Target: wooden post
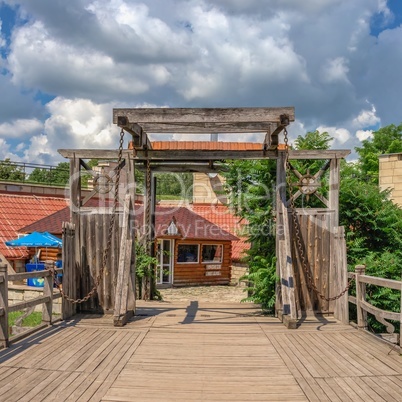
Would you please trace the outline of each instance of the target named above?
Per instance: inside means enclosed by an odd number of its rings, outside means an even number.
[[[44,277],[44,285],[43,296],[49,297],[49,301],[45,302],[42,309],[42,322],[48,325],[52,325],[52,318],[53,296],[53,287],[54,279],[52,274],[52,269],[53,261],[45,261],[45,269],[48,270],[48,275]]]
[[[143,239],[145,252],[151,255],[151,237],[152,225],[151,221],[152,209],[152,173],[149,169],[148,164],[145,173],[145,178],[144,185],[145,183],[144,200],[144,216],[143,227],[145,231],[144,237]],[[145,274],[142,279],[142,300],[150,300],[151,296],[151,272],[152,267],[150,265],[148,268],[148,274]],[[147,160],[147,164],[149,163]]]
[[[87,289],[81,289],[82,283],[75,277],[79,275],[82,276],[82,272],[81,256],[80,231],[81,224],[80,220],[81,198],[81,188],[80,165],[80,158],[75,155],[75,152],[73,157],[70,161],[70,220],[75,229],[73,239],[74,243],[72,246],[72,251],[74,254],[70,257],[71,269],[70,273],[74,272],[72,280],[76,281],[74,285],[71,281],[70,283],[73,287],[77,286],[76,293],[73,297],[81,296],[81,294],[89,290]],[[73,315],[73,310],[77,310],[77,305],[71,306],[70,304],[70,314]],[[63,259],[64,261],[64,254]]]
[[[283,297],[282,295],[280,277],[281,279],[282,266],[281,243],[284,238],[282,227],[283,227],[283,221],[282,198],[284,197],[283,193],[287,194],[286,193],[285,180],[285,171],[283,157],[284,159],[284,153],[279,151],[279,156],[277,160],[276,179],[276,254],[277,258],[276,265],[276,275],[279,279],[276,284],[275,295],[276,296],[275,303],[275,311],[276,317],[279,312],[283,310]]]
[[[335,158],[336,159],[331,159],[330,164],[329,190],[329,207],[333,212],[330,230],[332,230],[339,225],[339,202],[340,180],[340,160]]]
[[[401,280],[401,289],[400,308],[400,332],[399,337],[400,349],[400,353],[402,356],[402,277]]]
[[[134,229],[135,223],[135,211],[134,207],[135,199],[136,188],[135,175],[135,163],[133,157],[128,157],[128,175],[127,173],[128,192],[130,193],[133,204],[133,208],[130,212],[129,219],[129,225],[131,233],[132,243],[132,253],[130,266],[129,283],[127,306],[127,310],[133,311],[135,315],[136,307],[136,279],[135,242],[136,241]]]
[[[124,204],[123,221],[121,226],[122,232],[120,246],[119,266],[118,269],[117,280],[115,293],[114,314],[114,326],[123,326],[134,314],[134,310],[128,310],[128,297],[130,285],[130,275],[132,255],[132,240],[129,219],[132,208],[131,195],[126,193]]]
[[[150,253],[151,257],[155,257],[156,254],[155,249],[155,236],[156,214],[156,200],[157,178],[152,174],[151,187],[151,214],[150,221],[151,225],[150,234]],[[152,264],[150,271],[151,272],[150,279],[150,285],[151,299],[154,300],[156,293],[156,278],[155,271],[156,267]]]
[[[288,315],[291,320],[297,320],[297,308],[295,298],[295,291],[294,287],[295,283],[293,264],[291,250],[291,243],[289,225],[288,211],[286,199],[286,158],[284,152],[280,152],[278,157],[277,170],[277,210],[282,215],[280,220],[277,225],[277,236],[279,239],[278,247],[279,251],[278,255],[280,275],[279,275],[281,287],[283,315]],[[295,322],[289,325],[295,327]]]
[[[337,295],[345,289],[348,283],[346,247],[344,227],[339,225],[331,236],[331,240],[333,241],[331,252],[331,274],[333,286],[333,295]],[[343,296],[336,300],[334,306],[334,317],[344,324],[349,324],[348,291]]]
[[[6,264],[0,264],[0,344],[5,348],[9,346],[9,338],[8,315],[8,273]]]
[[[360,275],[364,275],[366,267],[365,265],[356,265],[355,268],[356,293],[357,318],[357,324],[359,328],[367,328],[367,313],[363,310],[361,306],[361,301],[366,301],[366,284],[361,282],[360,281]]]
[[[64,291],[70,298],[77,298],[77,273],[75,263],[75,225],[68,222],[63,222],[62,227],[62,244],[63,242],[62,250],[63,272],[63,281],[62,286]],[[62,301],[62,319],[65,320],[76,314],[76,305],[67,300],[63,296]]]

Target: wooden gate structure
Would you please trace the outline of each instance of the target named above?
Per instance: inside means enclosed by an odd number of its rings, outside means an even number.
[[[145,169],[150,177],[153,172],[213,172],[219,170],[219,163],[226,160],[244,159],[277,159],[276,213],[277,265],[278,280],[276,303],[276,312],[290,328],[302,316],[311,313],[332,313],[343,322],[348,322],[347,309],[347,293],[335,300],[325,300],[343,292],[347,279],[346,254],[343,230],[339,225],[339,209],[338,205],[340,177],[339,168],[340,160],[349,154],[347,150],[306,151],[288,150],[278,150],[279,136],[295,118],[293,107],[278,108],[222,108],[200,109],[163,108],[113,109],[113,122],[124,131],[132,135],[134,150],[120,149],[120,163],[116,169],[125,173],[119,188],[119,204],[116,209],[118,217],[111,235],[106,268],[97,291],[97,296],[79,305],[78,311],[106,312],[114,313],[116,325],[122,324],[135,308],[134,276],[135,264],[131,244],[135,241],[130,224],[135,215],[133,207],[135,192],[134,174],[135,168]],[[75,226],[74,246],[75,256],[65,268],[65,275],[72,298],[82,298],[92,289],[102,269],[102,251],[107,247],[112,208],[106,194],[116,192],[116,175],[100,175],[92,171],[85,159],[118,160],[119,150],[61,149],[59,154],[70,159],[71,175],[70,185],[71,221]],[[148,137],[149,133],[182,133],[191,134],[232,133],[238,136],[247,133],[266,133],[260,150],[245,151],[209,150],[154,150]],[[328,160],[324,170],[329,169],[329,186],[328,199],[319,196],[325,207],[312,209],[292,208],[293,202],[301,193],[314,194],[319,184],[321,172],[311,178],[298,174],[300,182],[296,193],[288,200],[286,179],[287,161],[298,160]],[[83,198],[81,194],[81,174],[82,170],[92,175],[96,184],[91,195],[98,197],[95,204],[90,204],[90,196]],[[146,180],[147,184],[144,198],[145,224],[151,227],[151,221],[154,191],[151,180]],[[66,310],[73,315],[77,310],[71,307]],[[295,227],[301,233],[295,237]],[[147,234],[152,240],[152,230]]]

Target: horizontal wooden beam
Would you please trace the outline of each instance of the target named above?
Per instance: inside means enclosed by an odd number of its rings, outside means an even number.
[[[264,159],[271,158],[276,159],[276,153],[273,151],[264,152],[263,150],[259,151],[252,150],[248,151],[238,151],[206,150],[150,150],[146,151],[140,150],[136,150],[136,156],[133,156],[133,152],[128,150],[123,152],[123,158],[130,156],[132,158],[137,161],[145,160],[166,161],[184,161],[188,162],[203,161],[209,161],[239,159]],[[63,149],[58,151],[63,157],[72,159],[73,157],[85,159],[116,159],[118,154],[118,150],[65,150]]]
[[[198,161],[210,161],[232,160],[245,159],[249,160],[268,159],[277,159],[277,152],[272,150],[265,151],[263,150],[247,150],[249,151],[239,150],[234,151],[228,150],[147,150],[149,151],[138,150],[135,157],[132,151],[128,150],[123,150],[123,158],[132,158],[137,161],[145,160],[166,161],[170,162],[177,161],[195,162]],[[71,159],[75,157],[83,159],[117,159],[118,155],[118,150],[75,149],[59,149],[58,151],[63,157]],[[351,150],[291,150],[289,153],[289,159],[340,159],[348,156]]]
[[[227,123],[220,122],[214,123],[203,123],[198,123],[142,123],[141,125],[146,132],[151,133],[175,133],[198,134],[225,133],[231,134],[242,133],[264,133],[268,131],[270,126],[273,123],[265,122],[249,122]]]
[[[376,285],[379,286],[385,287],[397,290],[401,290],[402,288],[402,282],[400,281],[382,278],[381,277],[377,277],[362,275],[359,276],[359,281],[363,283]]]
[[[180,173],[184,172],[195,173],[216,173],[229,170],[224,166],[211,167],[207,165],[203,165],[187,163],[175,164],[166,164],[161,164],[155,165],[151,164],[151,171],[154,173],[162,172],[173,173]],[[135,167],[141,171],[146,171],[145,167],[144,167],[139,164]]]
[[[306,159],[320,160],[333,159],[342,159],[349,155],[351,151],[347,149],[343,149],[339,150],[289,150],[289,159],[295,160]]]
[[[221,132],[229,130],[229,132],[237,128],[242,131],[266,131],[267,126],[253,127],[253,124],[262,123],[276,123],[280,124],[283,119],[283,115],[287,116],[289,122],[294,121],[295,119],[294,107],[277,107],[273,108],[131,108],[113,109],[113,122],[117,124],[127,118],[126,123],[138,123],[146,132],[176,132],[179,130],[184,130],[188,131],[205,129],[209,132]]]

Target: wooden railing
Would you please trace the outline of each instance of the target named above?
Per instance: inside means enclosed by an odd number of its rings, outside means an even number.
[[[386,320],[398,321],[400,324],[399,345],[402,351],[402,281],[398,281],[365,275],[366,265],[357,265],[354,272],[349,273],[350,278],[354,277],[356,285],[356,297],[349,295],[349,301],[357,306],[357,325],[359,329],[367,330],[368,324],[367,313],[372,314],[378,322],[382,323],[386,328],[388,334],[393,334],[395,330],[395,326]],[[366,299],[366,285],[368,284],[384,287],[401,291],[401,307],[400,312],[392,312],[381,309],[370,304]]]
[[[53,324],[53,300],[61,297],[61,293],[54,293],[53,290],[54,279],[52,270],[46,270],[31,272],[27,272],[8,275],[6,264],[0,264],[0,346],[8,347],[10,342],[14,342],[36,331]],[[8,314],[11,312],[19,311],[42,304],[43,304],[42,315],[42,324],[13,337],[10,341],[9,333]],[[19,281],[31,278],[44,278],[43,296],[38,297],[27,301],[24,301],[8,306],[8,281]],[[64,271],[61,269],[56,269],[54,272],[58,274]]]

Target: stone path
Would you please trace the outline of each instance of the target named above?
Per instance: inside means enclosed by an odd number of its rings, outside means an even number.
[[[196,287],[184,287],[163,289],[159,289],[164,302],[189,301],[212,302],[240,302],[247,297],[247,293],[244,291],[245,287],[243,286],[198,286]]]

